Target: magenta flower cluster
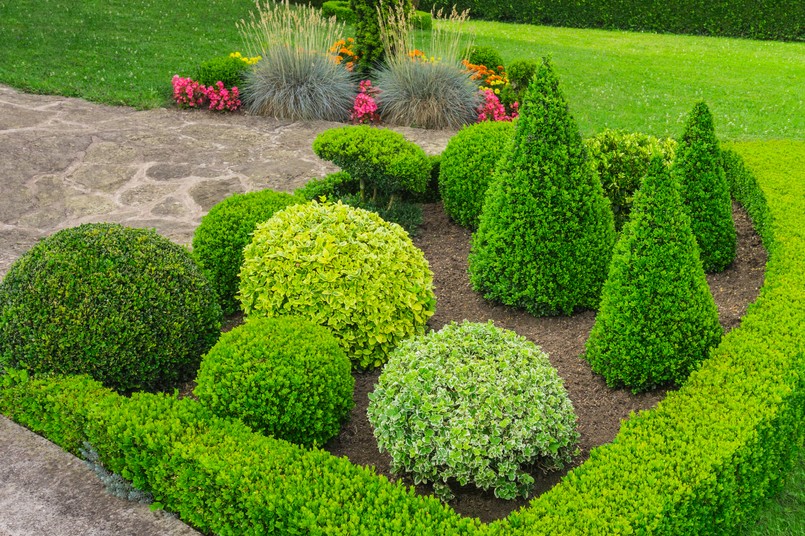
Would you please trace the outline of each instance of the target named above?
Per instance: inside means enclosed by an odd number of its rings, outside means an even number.
[[[180,107],[200,108],[206,106],[211,110],[224,111],[234,111],[240,108],[241,104],[239,97],[239,91],[237,87],[226,89],[220,80],[213,86],[207,87],[189,78],[185,78],[175,75],[172,80],[173,88],[173,98]]]
[[[350,117],[350,121],[355,124],[371,124],[380,122],[380,117],[377,111],[378,107],[376,102],[376,98],[379,92],[377,88],[373,87],[370,80],[364,80],[359,83],[359,92],[355,99],[352,111]]]
[[[484,100],[478,108],[478,121],[510,121],[517,117],[519,104],[515,102],[511,105],[512,110],[511,115],[507,115],[505,107],[492,89],[481,90]]]

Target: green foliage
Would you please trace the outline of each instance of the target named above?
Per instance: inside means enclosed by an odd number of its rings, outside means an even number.
[[[334,200],[350,194],[358,193],[360,190],[360,182],[345,171],[340,171],[329,174],[322,178],[315,178],[310,180],[303,186],[294,191],[293,195],[308,201],[319,200],[324,197],[329,200]]]
[[[473,236],[469,265],[471,282],[475,290],[483,292],[485,298],[520,307],[535,315],[568,314],[579,308],[597,308],[612,250],[615,234],[611,210],[567,106],[550,63],[545,60],[529,88],[518,119],[513,142],[501,160],[503,164],[488,190],[477,231]]]
[[[379,192],[390,196],[403,191],[415,193],[425,192],[430,176],[431,164],[423,150],[400,134],[390,130],[377,128],[366,125],[356,125],[335,128],[324,131],[315,138],[312,149],[319,157],[332,162],[360,181],[361,197],[367,187],[374,188],[374,197]]]
[[[669,168],[673,160],[677,144],[673,139],[669,138],[661,140],[645,134],[608,129],[592,138],[585,140],[591,159],[601,181],[605,195],[609,198],[614,216],[616,230],[620,231],[624,223],[628,220],[634,195],[647,171],[652,158],[660,155]]]
[[[433,25],[431,13],[423,11],[415,11],[412,19],[413,27],[416,29],[424,31],[430,31]]]
[[[221,417],[238,418],[254,430],[304,446],[320,446],[338,434],[342,421],[348,416],[353,404],[352,396],[354,385],[350,361],[328,329],[294,317],[255,318],[222,335],[218,342],[203,359],[196,381],[194,393],[200,402]]]
[[[383,17],[386,21],[397,3],[401,3],[405,11],[410,12],[415,11],[410,0],[400,0],[400,2],[381,2],[377,0],[349,0],[349,5],[355,16],[355,52],[359,57],[358,68],[364,71],[376,68],[381,65],[385,58],[384,46],[381,37],[378,18]]]
[[[575,426],[576,416],[562,381],[544,353],[532,343],[513,332],[497,328],[492,324],[465,323],[451,323],[438,332],[406,340],[393,351],[370,398],[367,415],[374,428],[380,451],[387,450],[392,458],[392,472],[412,473],[415,483],[433,482],[436,493],[446,500],[453,497],[448,482],[454,479],[461,485],[472,483],[484,490],[492,488],[496,497],[507,499],[529,496],[534,480],[524,469],[536,463],[546,468],[560,468],[571,459],[579,436]]]
[[[485,121],[464,128],[450,139],[444,151],[439,179],[439,188],[444,204],[444,209],[448,216],[462,226],[473,229],[477,228],[487,190],[500,160],[514,136],[515,128],[513,122]]]
[[[480,0],[421,0],[419,9],[450,8],[455,4],[458,10],[470,9],[474,17],[489,20],[512,21],[535,25],[549,25],[580,28],[616,29],[643,32],[670,33],[725,36],[759,39],[802,41],[805,37],[803,6],[799,0],[778,0],[774,2],[757,2],[750,0],[735,0],[728,2],[703,2],[696,0],[624,0],[617,2],[606,0],[590,0],[581,4],[575,0],[518,0],[511,2],[491,2]]]
[[[499,66],[505,66],[501,55],[494,47],[474,45],[467,48],[464,55],[471,64],[476,65],[483,65],[495,72]]]
[[[249,70],[250,66],[240,58],[227,56],[219,56],[203,62],[199,65],[193,78],[196,81],[206,86],[213,86],[220,80],[226,88],[231,88],[235,86],[241,87],[246,75]]]
[[[432,274],[422,252],[415,247],[403,229],[370,212],[340,204],[313,204],[291,206],[277,213],[268,221],[258,226],[252,241],[244,251],[245,261],[240,274],[240,298],[246,315],[269,316],[298,315],[330,328],[357,368],[377,367],[385,362],[389,351],[405,338],[424,332],[426,322],[435,310],[435,299],[432,288]]]
[[[274,212],[291,204],[299,203],[302,199],[283,192],[268,190],[234,195],[226,198],[211,208],[207,215],[203,217],[193,236],[193,255],[217,293],[222,310],[225,315],[231,315],[239,310],[239,303],[235,297],[238,287],[238,273],[243,261],[243,249],[249,242],[256,225],[270,218]]]
[[[624,385],[637,392],[669,383],[681,384],[708,356],[710,350],[718,344],[722,333],[718,320],[718,311],[711,295],[698,254],[698,248],[682,203],[678,182],[671,178],[661,155],[652,159],[648,173],[636,195],[632,217],[625,227],[615,247],[608,278],[604,286],[599,313],[587,342],[584,356],[595,372],[602,374],[610,387]]]
[[[388,199],[384,197],[379,197],[375,199],[367,197],[363,199],[357,194],[352,194],[338,198],[341,202],[352,207],[359,208],[375,213],[387,222],[394,223],[400,226],[411,236],[416,236],[423,221],[423,214],[421,205],[407,201],[397,201],[390,204]]]
[[[150,390],[171,387],[194,376],[202,356],[219,337],[221,312],[214,291],[186,250],[150,230],[134,229],[115,224],[86,224],[63,230],[41,241],[14,263],[0,286],[0,362],[3,368],[24,368],[36,373],[87,374],[106,385],[125,392],[140,389]]]
[[[688,119],[673,163],[672,172],[681,184],[683,199],[691,220],[692,228],[701,252],[701,258],[705,271],[709,273],[722,271],[734,261],[736,254],[737,241],[736,232],[732,218],[732,208],[729,189],[723,167],[721,150],[715,135],[712,116],[706,104],[700,101],[694,107]]]
[[[338,20],[352,25],[355,21],[355,15],[350,6],[350,2],[347,0],[331,0],[322,3],[321,8],[323,16],[328,18],[334,16]]]
[[[516,96],[517,100],[522,99],[531,81],[539,68],[539,63],[533,60],[522,59],[512,62],[506,69],[506,73],[510,81],[511,87]]]

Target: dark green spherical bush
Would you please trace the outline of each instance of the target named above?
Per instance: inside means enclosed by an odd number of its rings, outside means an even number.
[[[220,416],[238,418],[255,430],[282,439],[307,446],[321,445],[339,433],[341,423],[348,415],[353,405],[352,393],[354,385],[350,361],[329,330],[297,317],[255,318],[225,334],[203,359],[194,393],[201,403]]]
[[[477,228],[486,192],[497,164],[514,135],[515,127],[512,122],[485,121],[464,128],[451,138],[443,154],[439,178],[439,190],[443,200],[445,212],[455,221],[465,227],[473,229]]]
[[[220,304],[224,314],[229,315],[239,311],[239,303],[235,298],[238,288],[238,273],[243,262],[243,249],[251,239],[251,235],[258,224],[267,220],[278,210],[305,200],[286,193],[268,190],[242,194],[235,194],[216,204],[202,219],[193,236],[193,255],[207,276],[218,295]]]
[[[128,228],[115,224],[86,224],[61,231],[41,241],[16,262],[0,285],[0,366],[26,369],[35,373],[88,374],[105,385],[123,392],[169,388],[194,376],[202,356],[219,337],[221,312],[210,284],[186,250],[150,230]]]

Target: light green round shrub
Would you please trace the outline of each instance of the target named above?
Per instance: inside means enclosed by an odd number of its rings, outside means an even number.
[[[499,66],[504,66],[502,57],[498,51],[492,47],[475,45],[468,48],[465,53],[468,62],[474,65],[483,65],[492,70],[497,72]]]
[[[392,459],[392,471],[411,473],[416,483],[432,482],[437,493],[444,499],[451,498],[450,483],[473,484],[485,490],[491,487],[498,498],[510,499],[519,496],[527,497],[535,480],[524,470],[537,463],[544,467],[561,468],[575,454],[578,437],[574,410],[561,380],[545,354],[535,345],[511,331],[497,328],[491,324],[451,323],[439,331],[406,340],[393,351],[370,398],[368,415],[381,451],[388,451]]]
[[[430,31],[433,25],[431,13],[417,10],[412,17],[412,21],[414,29],[425,31]]]
[[[500,121],[485,121],[464,128],[451,138],[443,152],[439,180],[439,191],[444,203],[444,209],[448,216],[462,226],[473,229],[477,227],[487,189],[500,159],[514,135],[515,127],[513,123]]]
[[[269,190],[240,194],[236,194],[226,198],[211,208],[195,231],[192,244],[194,257],[204,271],[218,295],[220,305],[225,315],[231,315],[239,310],[239,303],[235,297],[238,287],[238,274],[243,261],[243,249],[251,239],[251,235],[257,224],[269,219],[277,210],[305,200],[286,193]]]
[[[329,330],[297,317],[254,318],[226,333],[202,360],[194,393],[201,403],[220,416],[238,418],[257,431],[304,446],[320,446],[338,434],[341,424],[352,408],[354,383],[350,361]]]
[[[213,86],[220,80],[226,88],[239,87],[243,84],[246,74],[249,70],[250,66],[240,58],[228,56],[219,56],[203,62],[198,66],[194,79],[201,84],[205,86]]]
[[[530,83],[539,68],[539,63],[533,60],[518,60],[511,63],[506,69],[506,73],[509,79],[513,91],[518,99],[522,98]]]
[[[598,173],[605,195],[609,198],[613,212],[616,230],[620,230],[630,214],[633,197],[648,169],[652,158],[660,155],[669,168],[673,160],[677,144],[672,138],[660,139],[649,135],[608,129],[585,141],[594,167]]]
[[[416,248],[401,226],[383,221],[377,214],[339,203],[322,204],[314,202],[304,205],[294,205],[276,213],[271,219],[257,227],[251,243],[244,250],[245,261],[240,273],[240,301],[247,316],[267,316],[298,315],[331,329],[354,364],[358,368],[376,367],[386,361],[388,352],[404,339],[424,332],[426,322],[435,310],[435,298],[432,288],[432,274],[422,252]]]
[[[0,285],[0,368],[22,368],[34,373],[88,374],[108,387],[124,392],[170,388],[194,377],[202,356],[219,337],[221,312],[213,289],[187,251],[151,230],[127,228],[116,224],[85,224],[78,227],[62,230],[44,239],[15,262]]]
[[[325,18],[329,18],[335,16],[337,20],[345,23],[352,24],[355,22],[355,15],[350,6],[349,0],[331,0],[322,3],[321,8],[322,14]]]

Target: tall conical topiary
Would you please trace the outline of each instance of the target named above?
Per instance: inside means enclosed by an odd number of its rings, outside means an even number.
[[[720,147],[714,131],[713,118],[705,102],[699,102],[694,107],[688,119],[674,160],[673,173],[680,183],[683,200],[691,220],[692,229],[700,249],[701,260],[706,272],[710,273],[722,271],[734,261],[736,253],[736,232],[733,221],[729,186],[725,176]]]
[[[522,106],[513,142],[502,159],[503,164],[488,188],[469,260],[470,277],[474,289],[483,292],[485,298],[520,307],[535,315],[570,314],[577,308],[597,308],[601,289],[605,279],[615,237],[612,212],[599,180],[592,168],[578,129],[568,110],[568,106],[558,86],[558,79],[546,58],[531,83]]]
[[[399,10],[400,7],[413,16],[414,8],[411,0],[349,0],[349,6],[355,15],[355,52],[358,56],[358,68],[363,71],[375,68],[384,60],[385,55],[378,18],[381,16],[387,19],[392,11]]]
[[[715,304],[709,290],[688,216],[683,206],[678,183],[668,172],[660,157],[655,157],[641,187],[636,193],[630,220],[626,224],[616,245],[596,320],[586,345],[585,359],[589,361],[594,371],[604,376],[609,386],[627,386],[636,392],[671,382],[679,384],[707,357],[709,349],[718,343],[722,333]]]

